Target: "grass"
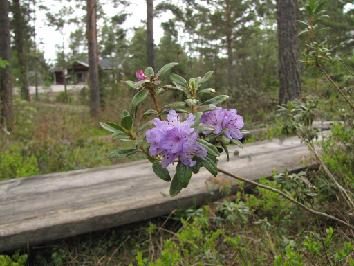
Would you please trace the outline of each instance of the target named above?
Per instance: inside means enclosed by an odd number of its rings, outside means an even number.
[[[89,116],[88,106],[83,105],[67,104],[37,101],[28,103],[15,99],[15,127],[13,132],[10,136],[2,132],[0,139],[0,180],[19,177],[35,175],[61,171],[65,171],[102,166],[128,161],[142,158],[138,156],[129,158],[117,158],[111,155],[112,151],[121,148],[131,148],[130,144],[126,142],[119,142],[115,141],[111,138],[106,138],[107,134],[104,130],[99,127],[98,123],[91,120]],[[109,107],[108,102],[102,119],[109,119],[122,111],[124,106],[118,105],[117,108]]]

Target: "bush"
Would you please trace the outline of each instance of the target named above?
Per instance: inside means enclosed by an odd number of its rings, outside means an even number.
[[[79,95],[79,101],[80,103],[85,105],[88,104],[89,100],[89,91],[87,87],[84,87],[80,90]]]
[[[14,136],[19,139],[27,139],[31,138],[35,129],[36,123],[35,125],[34,120],[35,118],[38,113],[36,109],[31,105],[30,105],[25,101],[15,98],[14,103],[14,107],[15,125],[13,133]]]
[[[56,102],[63,103],[71,103],[73,100],[72,96],[71,96],[66,92],[60,92],[56,97]]]
[[[27,255],[21,255],[18,253],[13,254],[15,255],[10,256],[4,255],[0,255],[0,266],[25,266],[27,261]]]
[[[23,145],[19,144],[14,144],[16,145],[11,145],[9,149],[5,151],[0,153],[0,179],[7,179],[25,176],[29,176],[39,174],[39,171],[37,159],[34,155],[29,153],[24,147]]]
[[[351,189],[354,189],[353,179],[354,173],[354,127],[349,125],[341,124],[335,124],[331,130],[331,134],[328,139],[323,142],[323,159],[326,164],[337,176],[341,178],[341,183],[346,185],[344,187],[351,187]]]

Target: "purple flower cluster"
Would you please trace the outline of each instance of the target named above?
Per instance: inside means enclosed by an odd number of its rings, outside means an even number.
[[[136,73],[136,77],[139,81],[147,79],[147,77],[144,72],[143,70],[137,70]]]
[[[158,155],[162,157],[161,165],[165,168],[177,159],[181,161],[185,165],[191,167],[197,163],[193,159],[194,156],[202,158],[207,157],[207,150],[197,143],[198,135],[193,128],[194,122],[194,117],[191,113],[186,120],[182,122],[175,110],[171,110],[167,116],[167,121],[162,121],[156,117],[153,121],[155,127],[154,127],[146,132],[146,137],[147,141],[150,145],[149,151],[150,155],[154,157]]]
[[[229,110],[218,107],[211,111],[204,113],[201,118],[201,122],[205,125],[213,127],[214,129],[213,133],[219,135],[217,134],[223,133],[227,138],[232,139],[241,139],[243,136],[240,130],[244,125],[243,121],[243,117],[237,114],[236,109],[231,109]]]

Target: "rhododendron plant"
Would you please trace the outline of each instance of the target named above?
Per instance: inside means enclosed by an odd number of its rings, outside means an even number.
[[[137,70],[136,73],[136,77],[139,81],[144,80],[147,78],[143,70]]]
[[[150,144],[149,153],[151,156],[155,157],[159,155],[162,158],[161,165],[165,168],[176,160],[179,161],[186,166],[193,167],[197,163],[193,159],[193,157],[205,158],[207,155],[207,150],[197,142],[198,135],[193,127],[194,123],[194,115],[189,114],[187,119],[181,123],[179,116],[175,110],[170,110],[167,116],[167,121],[162,121],[156,117],[153,122],[155,127],[154,127],[146,132],[146,141]]]
[[[187,186],[193,174],[197,174],[202,167],[206,168],[212,175],[216,176],[218,172],[217,163],[220,152],[226,152],[228,157],[227,144],[237,144],[242,137],[240,130],[243,126],[243,118],[233,109],[225,109],[217,106],[228,99],[228,95],[221,95],[215,96],[215,90],[210,88],[203,88],[211,77],[213,72],[208,72],[202,77],[186,79],[176,74],[170,74],[172,85],[162,84],[161,77],[169,72],[177,63],[170,63],[161,68],[156,74],[150,66],[144,71],[140,70],[136,72],[137,81],[127,81],[128,86],[132,88],[135,92],[129,111],[124,111],[120,124],[112,123],[101,123],[102,127],[111,132],[117,138],[124,141],[130,141],[134,144],[132,149],[120,150],[115,153],[120,156],[128,156],[139,152],[144,153],[151,162],[154,173],[163,180],[170,182],[170,195],[176,195]],[[169,103],[163,106],[160,103],[160,96],[168,91],[181,92],[183,101]],[[145,110],[142,121],[138,121],[137,111],[149,97],[154,108]],[[174,177],[170,176],[170,168],[176,166]]]
[[[201,120],[202,123],[213,127],[213,133],[217,135],[223,133],[227,138],[237,140],[242,139],[242,134],[240,130],[243,126],[243,117],[237,114],[236,109],[227,110],[220,107],[218,107],[213,110],[207,112],[202,115]]]
[[[173,85],[166,85],[162,83],[161,77],[169,72],[177,63],[171,63],[162,67],[156,74],[151,67],[136,72],[137,81],[126,81],[127,85],[136,92],[131,101],[131,107],[129,111],[124,111],[120,123],[101,123],[102,127],[110,132],[119,140],[132,142],[134,148],[116,151],[116,155],[127,156],[140,152],[144,154],[151,163],[154,173],[164,181],[170,182],[170,195],[175,195],[188,186],[192,175],[198,173],[202,167],[206,168],[212,175],[216,176],[218,172],[246,183],[274,192],[311,213],[342,224],[354,229],[352,225],[334,216],[313,209],[298,201],[287,193],[275,188],[243,177],[237,176],[223,169],[217,167],[218,159],[220,152],[226,152],[228,160],[229,156],[227,146],[231,144],[237,144],[242,137],[240,130],[244,125],[242,116],[238,115],[236,109],[225,109],[217,106],[228,99],[228,95],[221,95],[215,96],[215,90],[211,88],[203,88],[214,73],[208,72],[202,77],[186,79],[176,74],[169,75]],[[160,96],[169,91],[181,92],[183,101],[169,103],[161,107]],[[136,115],[138,109],[149,97],[154,108],[145,110],[142,122]],[[176,166],[174,177],[170,177],[170,168]]]
[[[212,76],[212,72],[208,72],[202,77],[186,79],[176,74],[171,74],[170,78],[173,85],[163,85],[160,78],[172,69],[177,63],[170,63],[161,68],[156,74],[150,66],[143,71],[137,71],[136,76],[138,81],[127,81],[127,85],[136,92],[132,99],[130,111],[124,111],[120,124],[112,123],[101,123],[102,127],[111,132],[117,138],[123,141],[129,141],[133,143],[134,148],[116,151],[116,155],[127,156],[140,152],[145,154],[151,163],[154,173],[164,181],[170,182],[170,195],[175,195],[188,185],[192,175],[198,173],[202,167],[206,168],[212,175],[216,176],[218,172],[246,183],[274,192],[309,212],[332,220],[354,229],[352,225],[334,216],[310,208],[292,197],[287,193],[275,188],[233,174],[223,169],[217,167],[218,158],[221,152],[226,152],[228,159],[229,157],[227,146],[231,144],[237,144],[242,135],[240,130],[244,125],[242,116],[238,115],[236,109],[226,109],[216,106],[227,100],[229,96],[223,95],[214,96],[216,90],[209,88],[202,88]],[[161,95],[171,90],[181,93],[183,101],[170,103],[161,107],[159,99]],[[149,120],[145,123],[138,121],[137,110],[143,102],[147,100],[149,95],[154,108],[145,110],[143,118]],[[177,165],[172,179],[170,175],[170,167]]]

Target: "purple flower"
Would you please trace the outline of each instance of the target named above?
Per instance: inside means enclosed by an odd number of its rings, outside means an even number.
[[[213,127],[214,129],[213,133],[217,135],[223,133],[227,138],[232,139],[241,139],[243,135],[240,130],[244,125],[243,121],[243,117],[237,114],[236,109],[231,109],[229,110],[218,107],[211,111],[204,113],[201,118],[201,123],[205,124],[205,125]]]
[[[175,110],[170,110],[167,116],[167,121],[162,121],[156,117],[153,121],[155,127],[154,127],[146,132],[146,137],[147,141],[150,145],[149,154],[154,157],[158,155],[162,157],[161,165],[165,168],[177,159],[187,166],[192,167],[197,163],[193,159],[194,156],[202,158],[207,156],[207,150],[197,143],[198,135],[193,128],[194,122],[194,117],[191,113],[186,120],[182,122]]]
[[[136,77],[139,81],[147,79],[147,77],[144,72],[143,70],[137,70],[136,73]]]

